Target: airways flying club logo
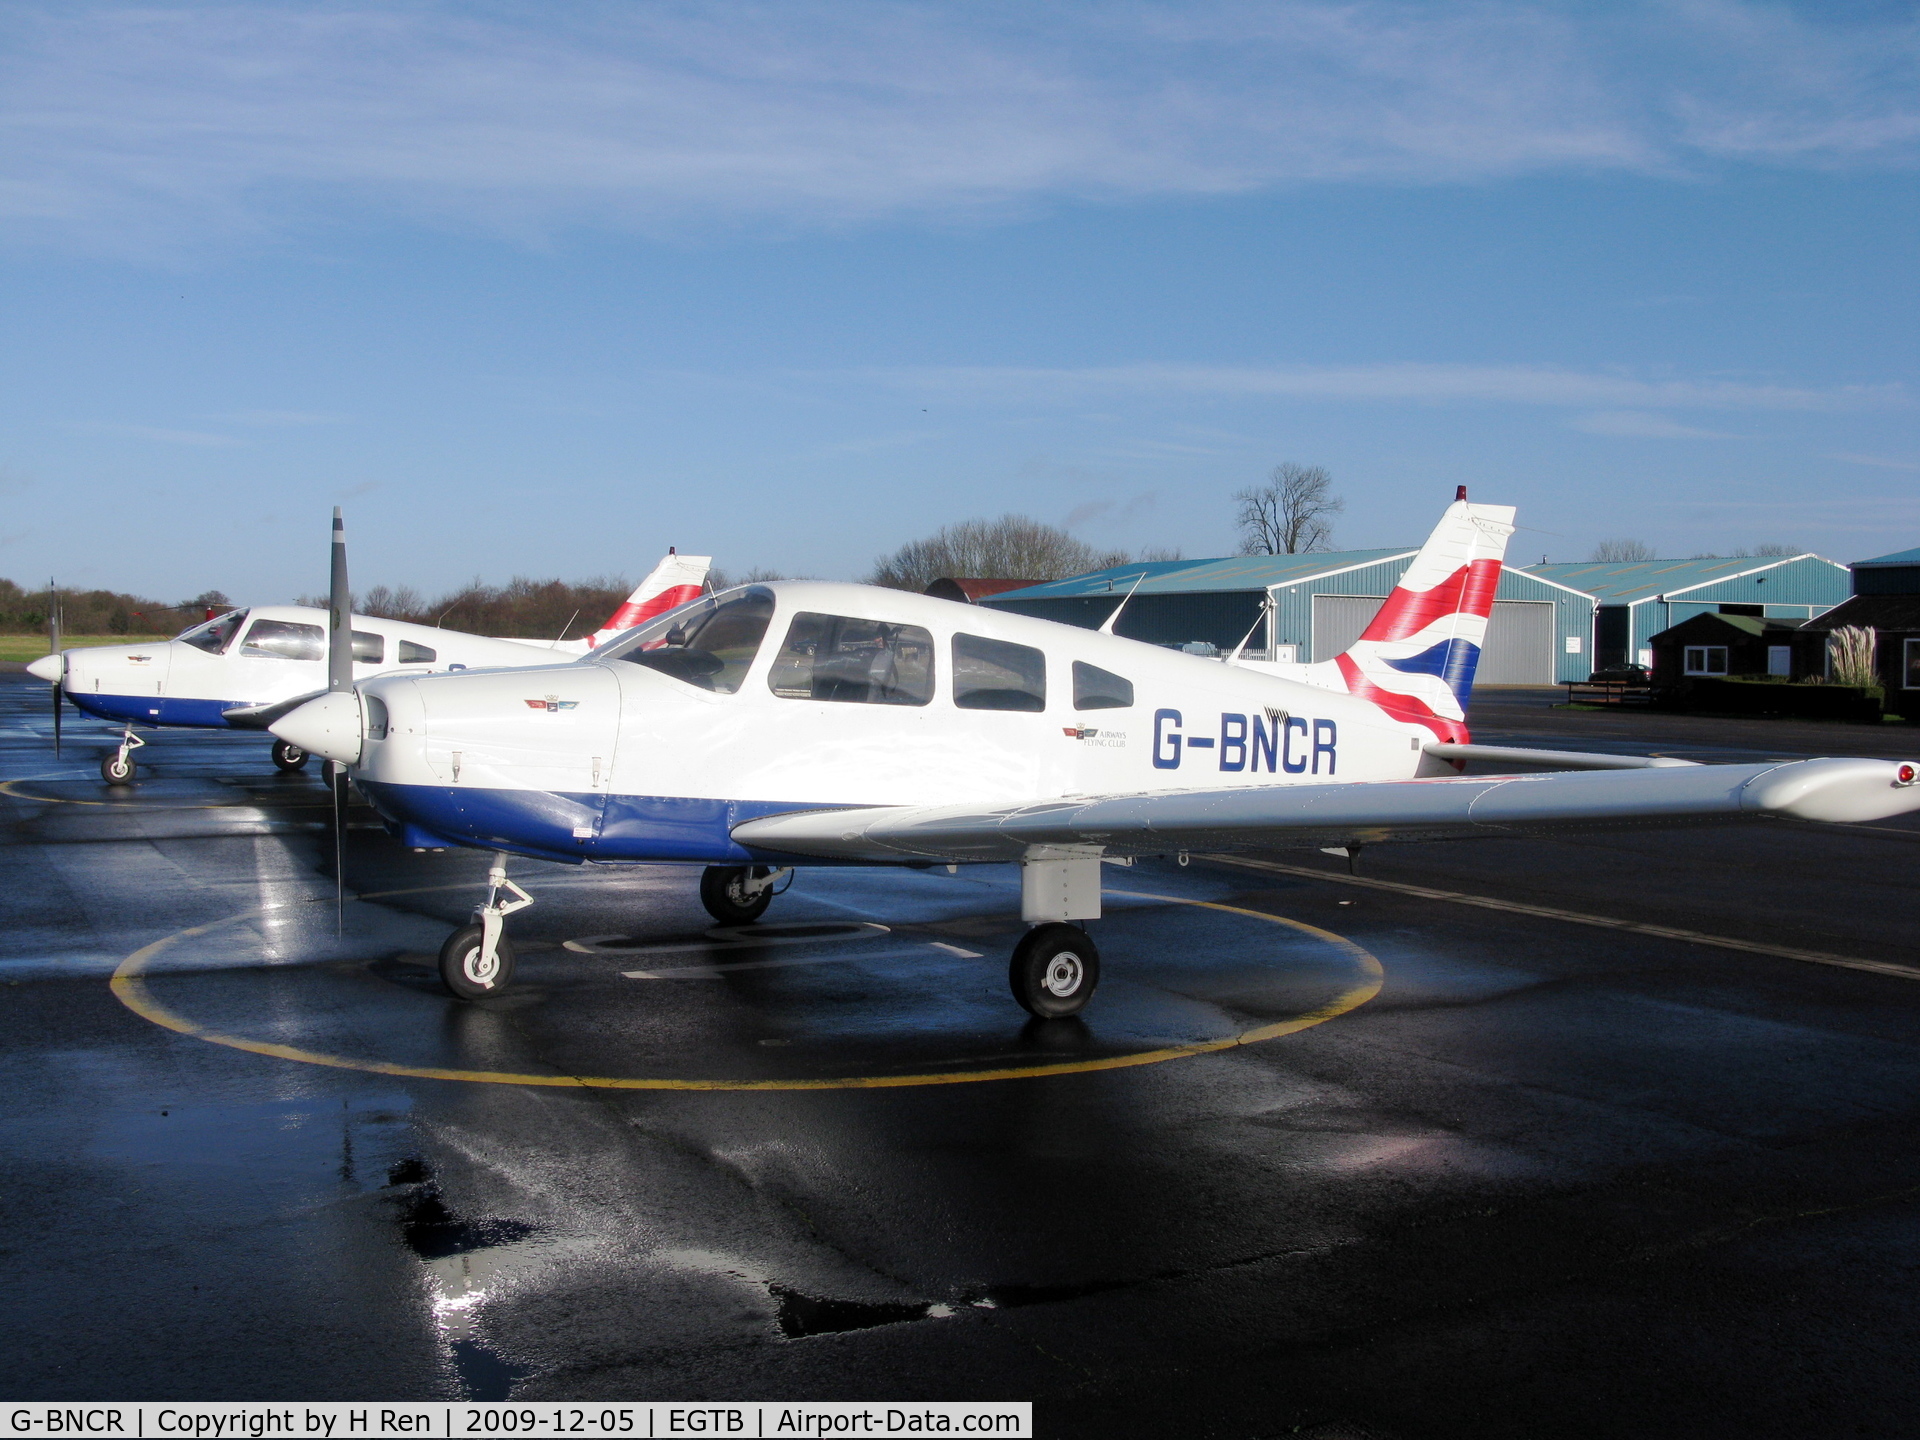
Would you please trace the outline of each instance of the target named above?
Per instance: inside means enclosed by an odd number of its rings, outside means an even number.
[[[561,700],[557,697],[549,695],[543,699],[527,699],[523,702],[531,709],[551,713],[576,708],[579,702],[571,700]]]

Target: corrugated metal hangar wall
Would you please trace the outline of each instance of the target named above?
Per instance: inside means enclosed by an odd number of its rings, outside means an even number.
[[[1495,600],[1475,677],[1477,684],[1502,685],[1543,685],[1555,683],[1555,607],[1551,601]],[[1313,660],[1332,659],[1356,641],[1386,600],[1384,596],[1322,595],[1313,596]]]
[[[1168,646],[1202,641],[1228,652],[1252,631],[1247,653],[1268,658],[1326,661],[1349,646],[1384,602],[1416,553],[1410,549],[1126,565],[988,598],[985,605],[1095,629],[1130,590],[1134,591],[1115,628],[1120,635]],[[1487,684],[1547,684],[1586,677],[1591,667],[1593,598],[1511,567],[1503,573],[1477,678]],[[1260,624],[1261,604],[1272,601],[1271,618]]]

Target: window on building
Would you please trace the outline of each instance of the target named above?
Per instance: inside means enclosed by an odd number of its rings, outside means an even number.
[[[952,640],[954,703],[959,709],[1040,712],[1047,706],[1044,653],[1032,647],[965,634],[956,634]]]
[[[1131,707],[1134,703],[1133,684],[1128,680],[1098,667],[1075,661],[1072,667],[1074,707],[1077,711]]]
[[[1764,617],[1766,608],[1763,604],[1726,602],[1718,605],[1718,613],[1725,615],[1735,615],[1753,617]]]
[[[931,701],[934,685],[934,645],[930,632],[919,626],[808,612],[797,613],[768,673],[768,684],[777,696],[849,703],[924,705]]]
[[[1904,640],[1903,651],[1903,689],[1920,689],[1920,639],[1909,639]]]
[[[433,663],[438,659],[436,649],[403,639],[397,642],[397,659],[400,664]]]
[[[1770,676],[1790,677],[1792,672],[1792,651],[1790,646],[1769,646],[1767,654],[1768,660],[1767,672]]]
[[[352,636],[352,649],[354,661],[358,663],[381,664],[384,659],[384,637],[376,633],[353,631]]]
[[[1727,673],[1728,651],[1726,646],[1689,646],[1684,649],[1684,674],[1691,676],[1723,676]]]
[[[729,695],[738,691],[755,657],[774,612],[773,592],[757,586],[728,592],[679,608],[629,632],[606,649],[596,652],[596,659],[618,660],[652,669],[699,688]]]
[[[244,610],[235,610],[188,629],[177,638],[188,644],[212,654],[223,653],[249,613]]]
[[[325,633],[321,626],[301,623],[261,619],[255,621],[247,633],[241,655],[256,658],[280,658],[315,662],[325,657]]]

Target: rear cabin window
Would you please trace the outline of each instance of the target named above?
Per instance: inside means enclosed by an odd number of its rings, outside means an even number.
[[[318,661],[325,656],[325,633],[321,626],[267,619],[255,620],[247,634],[242,649],[242,656],[257,658],[280,658],[293,660]]]
[[[380,664],[384,662],[384,637],[376,633],[353,631],[352,636],[353,661],[360,663]]]
[[[960,709],[1039,712],[1046,708],[1045,657],[1040,650],[1027,646],[965,634],[956,634],[952,640],[954,703]]]
[[[726,694],[737,693],[758,652],[774,610],[773,592],[757,587],[729,591],[677,609],[628,633],[595,656],[650,668],[699,688]]]
[[[1129,680],[1095,666],[1075,661],[1072,668],[1074,708],[1078,711],[1132,707],[1134,703],[1133,685]]]
[[[436,649],[403,639],[397,642],[397,661],[402,664],[433,663],[438,659]]]
[[[176,638],[190,645],[212,654],[223,654],[249,613],[244,610],[234,610],[189,629]]]
[[[930,632],[919,626],[808,612],[797,613],[769,672],[768,683],[776,696],[838,702],[919,706],[929,704],[934,690],[934,645]]]

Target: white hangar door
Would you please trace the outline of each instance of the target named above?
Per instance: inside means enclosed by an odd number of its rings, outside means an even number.
[[[1545,685],[1554,683],[1554,607],[1551,602],[1503,601],[1494,602],[1475,683],[1493,685]],[[1354,644],[1386,600],[1383,596],[1314,595],[1313,600],[1313,660],[1330,660]]]

